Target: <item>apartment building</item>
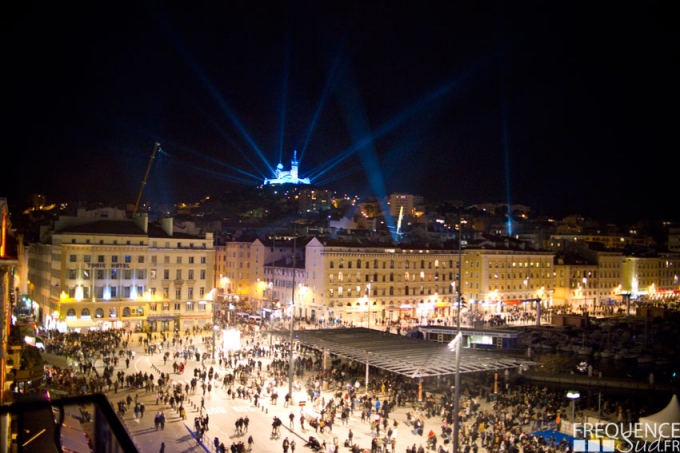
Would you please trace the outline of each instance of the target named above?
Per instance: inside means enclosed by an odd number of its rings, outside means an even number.
[[[629,293],[634,297],[640,296],[655,297],[678,297],[680,293],[680,253],[662,253],[657,255],[647,256],[626,256],[623,261],[622,278],[622,285],[623,291]]]
[[[29,296],[41,306],[41,323],[49,328],[124,328],[134,331],[174,331],[203,326],[212,320],[212,303],[214,283],[214,254],[212,232],[199,236],[173,232],[173,218],[162,218],[159,224],[150,224],[146,215],[140,215],[134,220],[118,220],[91,218],[61,217],[52,228],[43,233],[41,242],[29,245]]]

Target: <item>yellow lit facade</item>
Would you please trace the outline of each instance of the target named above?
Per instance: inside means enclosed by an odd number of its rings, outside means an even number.
[[[163,219],[162,226],[149,225],[145,221],[93,219],[87,222],[65,220],[46,236],[46,241],[29,247],[29,278],[32,290],[30,297],[40,305],[42,310],[41,322],[49,328],[85,328],[90,327],[123,328],[133,331],[173,331],[202,326],[212,321],[213,260],[214,256],[212,232],[202,237],[172,232],[172,220]]]

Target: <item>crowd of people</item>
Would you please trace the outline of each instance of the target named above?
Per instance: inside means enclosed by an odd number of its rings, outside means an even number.
[[[190,382],[184,386],[173,383],[169,373],[149,373],[129,370],[129,361],[135,357],[128,344],[133,340],[129,332],[111,330],[64,334],[49,331],[46,351],[70,357],[75,364],[68,368],[45,366],[45,385],[74,394],[81,394],[101,391],[117,393],[122,387],[132,391],[118,402],[118,413],[122,416],[129,410],[135,411],[135,417],[144,417],[144,406],[138,400],[138,393],[153,393],[156,397],[154,423],[157,429],[164,429],[165,414],[161,406],[167,405],[186,420],[185,404],[190,395],[201,394],[204,398],[213,388],[222,387],[230,398],[246,400],[257,407],[264,403],[279,405],[279,391],[285,407],[291,402],[287,390],[290,346],[284,342],[271,343],[260,333],[245,330],[240,349],[218,352],[215,365],[206,364],[202,355],[196,356],[192,353],[203,348],[209,337],[197,340],[186,332],[184,338],[176,334],[171,338],[162,334],[145,334],[137,340],[149,355],[174,350],[170,360],[185,365],[194,373]],[[425,449],[435,451],[448,448],[453,440],[453,394],[450,388],[437,394],[427,394],[420,404],[416,382],[406,377],[371,368],[369,383],[365,381],[365,365],[331,356],[330,365],[325,368],[321,351],[296,344],[293,364],[294,386],[306,390],[310,405],[291,413],[287,424],[290,429],[315,430],[306,446],[334,453],[341,447],[334,442],[328,445],[319,435],[333,432],[334,426],[348,424],[351,418],[364,424],[371,437],[370,444],[361,445],[351,432],[343,445],[355,453],[396,453],[399,446],[397,431],[406,430],[423,439],[422,443],[402,446],[408,453],[424,453]],[[531,433],[543,429],[553,429],[565,403],[564,393],[531,385],[502,387],[499,393],[491,393],[492,383],[479,381],[494,378],[491,374],[477,374],[474,381],[464,379],[459,417],[459,451],[476,453],[481,449],[496,453],[522,451],[526,453],[570,451],[571,445]],[[635,406],[629,401],[621,403],[605,398],[604,407],[623,415],[624,420],[645,413],[631,408]],[[202,440],[209,427],[204,401],[201,397],[200,414],[194,421],[196,435]],[[241,436],[247,433],[248,422],[241,418],[236,421],[236,435]],[[235,439],[230,448],[233,453],[245,451],[243,440]],[[405,419],[394,419],[395,409],[409,407]],[[279,433],[283,421],[274,419],[273,433]],[[215,451],[225,451],[224,442],[215,444]],[[250,435],[247,447],[253,448]],[[179,368],[173,366],[173,373],[179,373]]]

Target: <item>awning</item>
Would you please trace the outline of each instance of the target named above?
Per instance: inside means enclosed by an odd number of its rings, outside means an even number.
[[[60,367],[61,368],[69,368],[71,360],[66,357],[48,353],[42,352],[41,356],[43,360],[51,365]]]
[[[343,329],[319,329],[297,330],[292,334],[300,344],[318,350],[326,350],[330,353],[362,363],[368,363],[373,366],[412,378],[419,377],[430,377],[455,374],[457,370],[454,358],[455,354],[449,349],[449,345],[431,341],[417,341],[403,336],[365,328],[347,328]],[[534,363],[501,351],[493,352],[462,348],[459,372],[464,373],[509,369]],[[280,338],[289,338],[290,332],[283,330],[270,332]],[[456,332],[455,328],[438,327],[434,329],[445,329],[452,334]]]
[[[177,318],[176,316],[168,315],[149,315],[147,318],[148,321],[159,321],[172,320],[176,320]]]
[[[99,325],[90,318],[83,318],[79,319],[75,318],[67,318],[66,323],[69,328],[83,328],[96,327]]]
[[[507,305],[520,305],[522,304],[522,300],[504,300],[503,303]]]

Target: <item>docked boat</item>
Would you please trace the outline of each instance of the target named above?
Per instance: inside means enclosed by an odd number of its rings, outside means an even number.
[[[580,355],[589,355],[592,353],[593,349],[591,346],[588,346],[584,345],[580,347],[579,347],[576,352]]]
[[[613,351],[612,351],[609,349],[604,349],[604,350],[600,352],[600,358],[604,359],[608,359],[613,357],[614,355]]]
[[[638,356],[637,359],[638,364],[649,364],[657,362],[654,356],[650,354],[644,354],[646,355]]]
[[[564,342],[558,345],[557,349],[562,352],[573,352],[572,346],[570,343]]]

